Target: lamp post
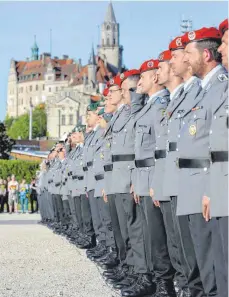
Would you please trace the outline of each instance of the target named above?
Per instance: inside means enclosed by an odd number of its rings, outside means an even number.
[[[33,109],[32,100],[30,99],[29,114],[29,140],[32,140],[32,119],[33,121],[32,117],[33,119],[33,115],[32,113]]]

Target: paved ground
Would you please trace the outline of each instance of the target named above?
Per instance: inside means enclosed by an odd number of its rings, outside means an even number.
[[[56,297],[60,296],[67,297],[117,297],[116,293],[106,286],[96,266],[87,259],[85,255],[85,251],[80,250],[68,243],[66,239],[52,233],[52,231],[45,227],[37,224],[40,215],[31,215],[15,214],[11,215],[5,214],[0,214],[0,278],[1,282],[0,289],[0,297]]]

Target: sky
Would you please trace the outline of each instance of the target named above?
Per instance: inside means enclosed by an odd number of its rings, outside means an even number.
[[[6,113],[7,85],[8,74],[11,58],[18,60],[24,60],[31,55],[31,48],[34,42],[34,35],[36,35],[37,44],[41,53],[50,51],[50,29],[52,29],[52,55],[61,57],[63,54],[67,54],[71,58],[82,59],[82,65],[87,64],[91,49],[92,43],[96,47],[99,41],[100,35],[99,27],[104,20],[109,1],[94,1],[68,2],[64,1],[56,2],[53,1],[49,2],[0,2],[0,105],[0,120],[4,120]],[[228,9],[226,1],[219,2],[219,1],[212,2],[208,1],[199,2],[183,1],[158,1],[160,2],[150,1],[146,2],[140,1],[112,1],[117,22],[120,24],[120,44],[124,46],[123,58],[123,62],[127,68],[139,68],[142,62],[151,58],[157,58],[159,53],[167,48],[170,40],[175,37],[180,35],[180,21],[183,15],[187,18],[191,18],[193,22],[193,29],[198,29],[202,27],[216,26],[227,17]]]

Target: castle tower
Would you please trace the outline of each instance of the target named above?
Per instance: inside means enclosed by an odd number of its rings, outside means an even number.
[[[106,14],[105,19],[101,27],[101,41],[99,46],[98,44],[98,55],[104,60],[105,60],[118,71],[120,71],[122,66],[122,54],[123,48],[120,44],[119,25],[116,21],[116,18],[114,12],[112,3],[110,1]]]
[[[18,80],[17,79],[16,64],[15,60],[11,59],[10,68],[8,78],[8,87],[7,106],[7,114],[9,114],[14,117],[17,117],[18,115],[18,93],[17,84]]]
[[[36,42],[36,34],[34,37],[34,44],[32,48],[31,49],[31,60],[38,60],[39,58],[39,49]]]
[[[92,44],[92,48],[90,56],[88,63],[88,83],[94,85],[96,84],[96,70],[97,66],[96,65],[96,61],[94,52],[94,48]]]

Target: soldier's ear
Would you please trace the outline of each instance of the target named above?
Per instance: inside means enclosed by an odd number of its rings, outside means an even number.
[[[158,81],[158,75],[156,71],[153,75],[152,80],[153,78],[153,82],[155,85]]]

